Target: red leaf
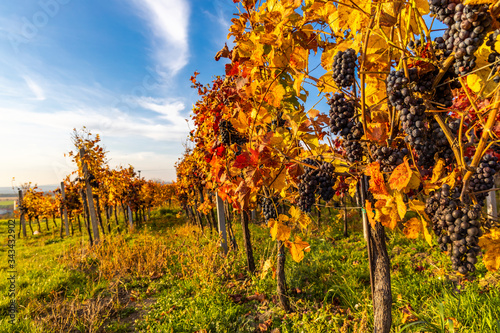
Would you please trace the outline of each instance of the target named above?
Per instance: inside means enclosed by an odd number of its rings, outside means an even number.
[[[236,160],[233,166],[237,168],[242,169],[250,165],[251,165],[251,159],[250,154],[246,153],[243,153],[236,157]]]
[[[236,62],[232,64],[226,64],[225,68],[227,77],[228,76],[233,76],[239,73],[239,62]]]

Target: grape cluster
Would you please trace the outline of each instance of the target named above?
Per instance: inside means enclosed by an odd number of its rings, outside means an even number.
[[[481,210],[481,205],[470,206],[462,205],[459,200],[460,192],[458,186],[451,190],[449,185],[445,184],[426,201],[426,213],[432,217],[433,229],[438,238],[438,242],[442,251],[449,251],[451,256],[452,268],[462,274],[474,271],[480,249],[478,245],[478,238],[482,233],[479,219]]]
[[[354,49],[349,48],[345,52],[340,51],[334,56],[333,67],[333,78],[335,82],[338,87],[349,87],[353,85],[355,77],[355,73],[356,53]]]
[[[433,140],[432,144],[434,145],[439,158],[443,158],[447,164],[451,163],[453,161],[454,155],[453,151],[445,135],[440,126],[437,122],[433,120],[430,125],[431,131],[431,136]],[[460,119],[453,119],[447,124],[452,134],[456,137],[458,133],[460,125]]]
[[[352,163],[361,160],[363,155],[363,147],[359,141],[364,134],[362,123],[355,119],[355,109],[353,101],[347,101],[343,93],[337,93],[327,102],[330,106],[330,129],[332,133],[340,135],[344,139],[343,146],[346,152],[346,158]]]
[[[436,86],[432,101],[438,104],[438,108],[450,108],[453,104],[453,96],[452,89],[461,89],[461,84],[457,79],[457,75],[454,68],[450,66],[438,85]],[[453,52],[453,50],[447,50],[446,42],[443,37],[436,37],[434,47],[436,51],[436,56],[439,61],[443,61],[450,56]],[[435,70],[433,74],[436,76],[440,70]]]
[[[490,46],[492,53],[489,54],[488,58],[488,62],[491,63],[490,67],[492,70],[493,81],[496,83],[500,83],[500,54],[495,48],[496,38],[497,40],[498,35],[500,35],[500,29],[497,29],[490,35],[487,42],[486,43],[487,46]]]
[[[380,163],[381,168],[382,172],[391,172],[399,165],[403,162],[404,157],[410,152],[405,148],[401,149],[401,150],[386,146],[378,147],[372,144],[371,149],[372,156],[374,160]]]
[[[415,146],[421,145],[424,141],[423,139],[425,130],[424,116],[426,109],[423,99],[414,97],[411,90],[410,83],[418,80],[417,68],[411,68],[408,70],[409,78],[406,78],[403,70],[393,71],[388,75],[387,82],[387,90],[389,101],[399,112],[403,130],[404,130],[407,135],[404,140],[410,144],[410,145]]]
[[[321,162],[309,158],[302,161],[309,165],[318,167],[317,169],[307,166],[304,167],[304,173],[298,177],[300,182],[298,187],[299,193],[299,201],[298,205],[301,210],[305,212],[310,212],[311,208],[315,201],[315,194],[318,192],[323,200],[328,201],[332,199],[335,193],[333,187],[335,183],[334,166],[326,162]]]
[[[319,185],[319,194],[321,198],[327,202],[332,199],[335,193],[333,188],[336,179],[334,175],[335,169],[333,165],[326,162],[320,164],[318,173]]]
[[[445,24],[449,26],[454,23],[454,16],[456,4],[459,1],[447,0],[429,0],[429,6],[430,12],[439,20]]]
[[[485,191],[493,188],[494,184],[494,180],[493,176],[500,170],[500,164],[497,157],[487,154],[483,156],[483,157],[476,171],[472,177],[471,177],[469,185],[472,192],[476,192]],[[487,192],[475,194],[478,203],[482,205],[488,194]]]
[[[227,145],[236,144],[239,146],[245,144],[248,140],[242,136],[240,136],[238,132],[234,128],[231,122],[227,120],[221,120],[219,124],[219,129],[220,139],[222,143],[222,144]]]
[[[261,203],[262,212],[263,212],[266,222],[271,219],[275,219],[278,217],[277,206],[277,202],[278,202],[277,198],[269,198],[263,197]]]
[[[474,69],[476,65],[476,58],[474,55],[475,51],[481,46],[491,24],[492,19],[488,11],[488,5],[464,5],[460,3],[454,6],[454,14],[453,18],[454,22],[448,28],[443,35],[447,49],[452,50],[455,54],[455,59],[454,68],[457,75],[465,75]]]
[[[343,137],[347,136],[350,131],[350,129],[353,125],[351,120],[354,116],[355,112],[354,103],[351,101],[347,101],[343,93],[337,93],[327,102],[330,106],[330,129],[332,133],[337,134]]]
[[[349,162],[353,163],[358,161],[362,161],[363,153],[363,147],[359,141],[364,134],[362,123],[357,120],[351,122],[352,126],[349,133],[345,137],[343,144],[343,146],[346,152],[346,157]]]

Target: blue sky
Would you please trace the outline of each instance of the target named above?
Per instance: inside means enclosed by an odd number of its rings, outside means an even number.
[[[0,165],[0,186],[11,186],[13,176],[15,186],[30,181],[39,185],[56,184],[75,168],[70,160],[64,157],[64,153],[73,149],[70,138],[72,129],[86,127],[102,136],[102,140],[109,153],[111,167],[131,164],[147,178],[175,179],[174,163],[182,154],[189,129],[186,119],[192,106],[198,97],[190,85],[189,78],[195,70],[201,73],[199,79],[204,83],[210,82],[213,76],[223,74],[224,62],[215,62],[213,55],[224,46],[232,14],[239,10],[231,0],[18,0],[0,2],[0,134],[2,157]]]

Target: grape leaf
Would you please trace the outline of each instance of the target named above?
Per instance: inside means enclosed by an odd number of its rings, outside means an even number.
[[[273,240],[287,241],[286,240],[290,237],[291,232],[291,228],[290,228],[284,224],[280,223],[280,221],[278,220],[270,219],[268,223],[269,226],[271,230],[270,231]]]
[[[411,239],[415,239],[419,237],[418,236],[422,228],[422,224],[420,220],[418,218],[414,217],[413,217],[406,222],[404,227],[403,232],[407,238]]]
[[[404,190],[405,192],[411,189],[417,188],[420,184],[420,180],[417,174],[410,168],[407,157],[405,157],[404,162],[395,168],[391,175],[389,179],[389,185],[391,189],[400,191]]]
[[[294,261],[299,262],[304,258],[304,252],[309,252],[310,250],[310,246],[307,242],[303,241],[300,237],[296,236],[294,242],[286,241],[285,242],[285,246],[289,249],[291,254]]]
[[[365,170],[365,174],[370,177],[369,183],[370,187],[369,186],[370,191],[376,199],[380,198],[384,198],[390,195],[387,188],[382,174],[380,171],[380,166],[379,162],[373,162],[369,164]]]
[[[264,279],[267,274],[268,270],[272,268],[273,266],[273,262],[270,257],[269,259],[266,260],[263,266],[261,274],[261,279]]]
[[[485,254],[483,258],[483,261],[486,267],[490,271],[496,271],[500,269],[500,229],[493,229],[488,233],[484,234],[483,236],[479,238],[479,246],[485,250]]]
[[[431,179],[431,183],[436,183],[441,177],[443,173],[443,168],[444,170],[445,163],[444,159],[439,159],[436,163],[433,169],[432,177]]]
[[[404,202],[402,194],[399,192],[395,192],[394,195],[397,206],[397,208],[399,215],[399,216],[402,220],[406,214],[407,210],[406,205]]]
[[[427,223],[424,219],[413,217],[405,223],[405,228],[404,226],[403,232],[407,238],[412,239],[416,239],[419,235],[422,231],[424,238],[431,247],[432,245],[432,237],[428,231],[427,228]]]

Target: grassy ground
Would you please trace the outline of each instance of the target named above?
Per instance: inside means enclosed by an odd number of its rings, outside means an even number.
[[[14,201],[12,200],[0,200],[0,207],[5,206],[12,206],[14,203]]]
[[[0,332],[213,332],[371,332],[373,315],[365,244],[359,231],[355,230],[345,239],[341,234],[340,225],[333,216],[320,230],[312,228],[306,238],[311,244],[311,250],[302,262],[295,264],[287,254],[286,273],[290,299],[295,311],[288,314],[279,309],[273,270],[263,275],[262,268],[266,260],[276,261],[276,247],[265,226],[252,224],[251,229],[258,272],[254,276],[246,272],[241,237],[235,224],[239,249],[224,257],[220,253],[216,235],[185,224],[182,219],[175,218],[175,211],[164,209],[148,224],[130,233],[116,234],[91,251],[87,245],[86,237],[77,235],[61,241],[55,233],[17,240],[17,299],[19,306],[18,323],[13,327],[8,324],[8,306],[6,273],[7,239],[1,238],[0,287]],[[500,332],[500,278],[498,274],[487,273],[481,261],[477,264],[478,271],[468,279],[451,273],[449,259],[422,241],[409,241],[396,232],[389,234],[388,246],[390,255],[393,301],[393,332]],[[6,221],[0,223],[0,233],[6,236]]]

